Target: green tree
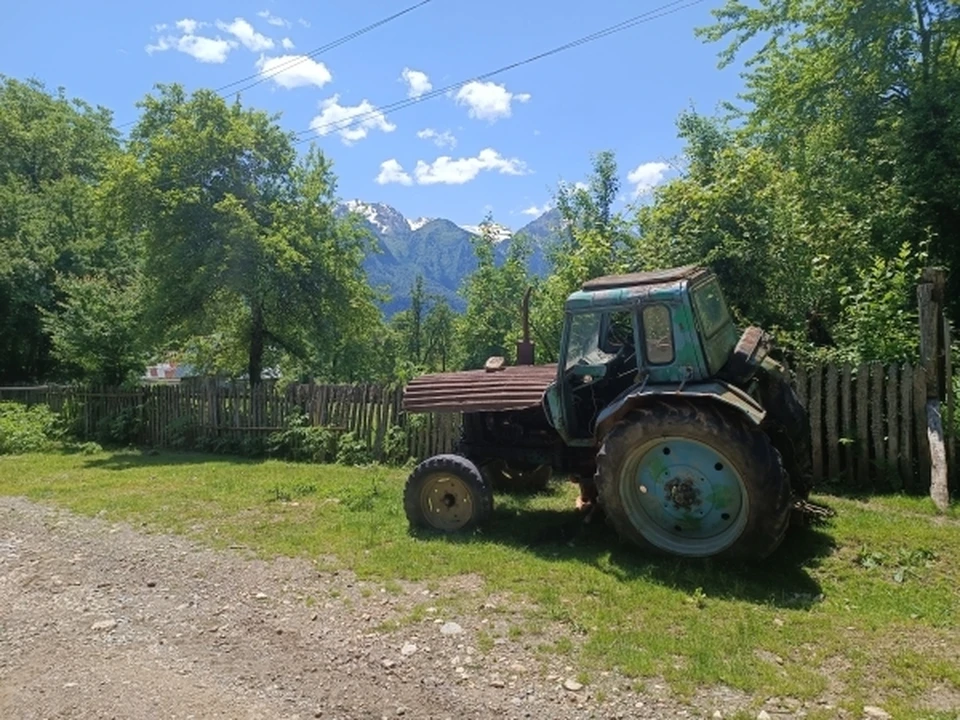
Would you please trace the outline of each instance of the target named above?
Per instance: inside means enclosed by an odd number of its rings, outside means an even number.
[[[145,249],[146,305],[152,325],[168,339],[186,343],[195,337],[221,336],[227,349],[244,348],[246,371],[252,384],[259,383],[266,362],[278,362],[285,354],[315,367],[335,367],[349,335],[375,312],[371,292],[360,265],[369,240],[352,222],[334,217],[335,182],[328,159],[313,148],[298,162],[290,134],[280,130],[275,119],[262,112],[243,108],[238,101],[229,105],[211,91],[198,91],[188,98],[178,85],[166,85],[140,103],[143,113],[131,136],[129,154],[115,165],[110,185],[130,225],[141,230]]]
[[[510,362],[515,358],[515,344],[520,338],[521,301],[526,288],[531,282],[526,267],[530,249],[526,241],[515,237],[500,265],[495,262],[495,239],[489,229],[492,225],[492,218],[488,216],[481,225],[481,235],[472,240],[478,263],[477,269],[465,280],[461,291],[467,302],[466,312],[458,318],[456,324],[461,366],[469,369],[482,367],[490,356],[503,356]]]
[[[97,185],[111,159],[119,150],[110,112],[67,97],[62,89],[51,95],[39,81],[20,82],[0,75],[0,190],[0,382],[39,381],[57,372],[57,360],[43,322],[43,311],[53,311],[62,296],[56,285],[57,276],[80,276],[103,268],[114,240],[105,240],[98,221]]]
[[[561,238],[548,255],[550,274],[537,289],[531,310],[531,323],[538,345],[537,356],[547,360],[556,360],[559,350],[563,321],[564,304],[569,294],[578,289],[588,279],[603,275],[625,272],[631,269],[631,251],[636,241],[625,218],[612,209],[620,188],[616,161],[612,152],[604,151],[592,157],[593,168],[586,187],[561,184],[554,199],[561,214],[564,229]]]
[[[141,319],[140,285],[136,278],[118,282],[100,274],[81,278],[65,276],[56,285],[63,297],[55,311],[43,311],[44,326],[52,341],[52,354],[58,360],[68,377],[113,386],[120,385],[142,373],[149,357],[144,348],[140,325]]]
[[[708,40],[728,40],[721,63],[730,62],[752,38],[764,41],[747,63],[745,105],[740,111],[744,136],[763,145],[797,171],[807,188],[809,217],[827,227],[830,213],[840,206],[858,223],[869,226],[871,247],[886,262],[898,256],[903,242],[911,242],[914,254],[922,253],[928,241],[931,260],[954,267],[960,260],[960,63],[960,4],[950,0],[762,0],[757,7],[731,0],[715,12],[717,23],[700,31]],[[952,274],[953,299],[959,297],[960,276]],[[825,210],[818,218],[817,203]]]

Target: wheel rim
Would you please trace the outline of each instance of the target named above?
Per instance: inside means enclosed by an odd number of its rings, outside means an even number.
[[[444,473],[431,476],[423,484],[420,496],[420,502],[422,514],[432,527],[444,531],[455,531],[465,526],[472,519],[474,512],[474,505],[469,486],[458,476]]]
[[[739,470],[722,452],[704,442],[682,437],[662,437],[643,444],[632,451],[624,464],[620,495],[630,523],[654,546],[675,554],[693,556],[705,556],[718,553],[730,546],[743,532],[749,513],[749,498]]]

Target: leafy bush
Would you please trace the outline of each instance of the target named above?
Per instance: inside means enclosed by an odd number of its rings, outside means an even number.
[[[284,430],[274,432],[267,438],[267,448],[271,454],[293,460],[320,463],[326,462],[336,455],[336,436],[325,426],[313,426],[309,424],[309,417],[300,415],[289,419]]]
[[[41,451],[50,447],[61,435],[58,425],[58,417],[45,404],[30,407],[17,403],[0,403],[0,454],[18,454]]]
[[[124,408],[100,419],[95,426],[94,437],[99,443],[107,445],[121,445],[126,446],[135,444],[140,440],[143,420],[141,406],[133,406]]]
[[[405,429],[397,425],[393,425],[388,428],[385,434],[383,444],[383,461],[390,465],[402,465],[409,461],[408,444],[408,438]]]
[[[167,424],[166,429],[169,446],[174,449],[182,450],[196,447],[199,430],[198,426],[193,417],[185,415],[176,418]]]
[[[337,444],[336,463],[344,465],[365,465],[373,462],[373,455],[370,449],[364,440],[360,438],[353,432],[347,432],[340,437]]]

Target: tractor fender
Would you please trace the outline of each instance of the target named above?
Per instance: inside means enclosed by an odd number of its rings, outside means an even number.
[[[766,415],[766,411],[756,400],[740,388],[720,380],[714,380],[707,382],[680,384],[676,383],[647,386],[642,384],[634,387],[623,393],[600,412],[595,425],[595,438],[601,438],[621,419],[634,409],[642,405],[650,397],[681,397],[713,400],[734,408],[741,412],[754,424],[761,425]]]

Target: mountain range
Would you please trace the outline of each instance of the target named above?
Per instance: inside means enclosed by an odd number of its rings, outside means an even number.
[[[482,233],[484,226],[461,226],[442,218],[426,218],[408,219],[388,204],[348,200],[337,205],[336,213],[341,216],[354,212],[374,237],[376,249],[367,256],[363,265],[371,284],[390,296],[382,308],[388,317],[409,307],[411,289],[419,273],[423,275],[425,292],[446,298],[453,310],[460,312],[465,309],[465,301],[458,293],[463,281],[478,266],[471,241]],[[533,249],[527,265],[532,274],[543,276],[548,271],[547,253],[559,236],[561,216],[554,208],[514,232],[504,226],[494,223],[487,225],[495,240],[495,257],[499,261],[506,257],[514,238],[525,235]]]

